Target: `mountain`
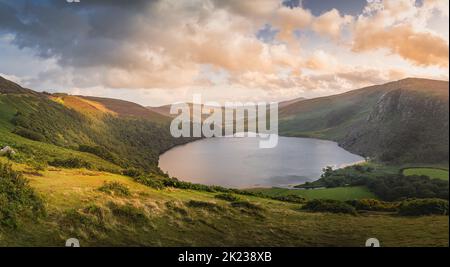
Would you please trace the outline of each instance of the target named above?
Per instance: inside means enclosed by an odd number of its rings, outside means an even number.
[[[98,97],[82,96],[78,96],[86,101],[88,101],[100,104],[108,110],[123,117],[130,117],[146,119],[151,120],[157,122],[167,122],[169,118],[166,116],[159,114],[161,113],[154,112],[142,106],[132,102],[122,100],[107,98]]]
[[[167,104],[169,105],[158,106],[160,107],[155,107],[147,106],[146,108],[149,110],[167,117],[171,117],[172,118],[177,116],[177,114],[170,114],[171,104]],[[187,103],[189,106],[191,114],[193,113],[193,109],[194,105],[193,103]],[[202,108],[216,108],[213,106],[208,106],[203,104],[201,105],[196,105]],[[209,116],[207,115],[203,115],[201,116],[205,118]],[[222,107],[222,112],[224,112],[223,108]]]
[[[68,238],[76,237],[83,246],[363,246],[368,232],[382,233],[383,246],[448,246],[448,216],[422,216],[406,217],[397,212],[355,211],[352,205],[332,199],[356,200],[367,196],[350,194],[348,190],[366,191],[360,187],[344,187],[338,192],[334,188],[314,190],[318,197],[331,196],[332,200],[315,200],[310,196],[306,199],[293,195],[272,195],[189,183],[170,178],[157,168],[159,154],[173,146],[194,140],[172,138],[168,130],[171,119],[126,101],[61,94],[38,93],[0,78],[0,147],[9,146],[17,153],[0,156],[0,246],[63,246]],[[431,82],[427,82],[426,90],[413,90],[405,85],[388,90],[382,86],[319,99],[296,101],[280,109],[283,127],[291,127],[289,134],[317,136],[330,139],[339,137],[352,142],[344,144],[352,149],[361,148],[378,151],[376,145],[384,140],[400,140],[404,131],[396,133],[395,129],[412,129],[409,122],[417,122],[428,127],[435,125],[434,130],[415,129],[412,135],[417,137],[417,132],[431,134],[414,140],[424,146],[439,140],[442,118],[448,115],[448,101],[443,90],[429,86]],[[329,207],[327,212],[305,210],[309,203],[324,203]],[[357,177],[369,168],[358,166],[362,171],[344,170]],[[375,205],[390,208],[397,204],[375,201]],[[374,163],[370,175],[381,174]],[[386,133],[371,133],[375,129],[382,130],[387,126]],[[300,121],[309,122],[307,126],[295,124]],[[351,211],[351,214],[331,214],[337,212]],[[437,200],[423,199],[427,205]],[[440,138],[448,138],[448,120],[447,133]],[[350,108],[357,113],[347,112]]]
[[[0,145],[10,145],[22,153],[26,160],[47,163],[58,156],[57,150],[68,158],[76,153],[81,157],[99,162],[105,168],[127,168],[132,167],[159,172],[157,167],[160,154],[173,146],[193,140],[172,138],[168,129],[172,118],[165,115],[169,110],[169,106],[150,109],[127,101],[106,98],[58,94],[38,93],[0,77]],[[449,117],[448,82],[423,79],[407,79],[399,81],[368,87],[336,95],[311,99],[295,99],[291,101],[282,102],[279,108],[280,134],[287,136],[304,136],[334,140],[349,151],[384,162],[395,163],[448,163],[448,121]]]
[[[154,107],[148,106],[146,107],[147,109],[160,114],[164,116],[175,117],[174,115],[170,114],[170,109],[171,105],[162,105],[164,106]]]
[[[185,143],[188,139],[177,139],[172,137],[168,126],[171,119],[149,110],[137,104],[121,100],[60,94],[37,93],[1,78],[0,109],[0,145],[9,145],[18,150],[26,159],[46,164],[58,156],[54,149],[50,149],[49,145],[56,146],[61,153],[60,157],[72,158],[74,151],[83,152],[84,157],[97,156],[97,161],[104,160],[122,168],[132,167],[152,171],[157,171],[159,155],[166,150],[178,144]],[[70,152],[60,150],[59,148],[68,149]],[[49,153],[44,153],[42,149],[47,149]],[[40,146],[41,153],[37,152]],[[106,166],[112,167],[107,164],[102,164]]]
[[[390,163],[435,163],[439,162],[448,163],[449,125],[449,104],[448,100],[449,82],[425,79],[409,78],[381,85],[372,86],[336,95],[306,100],[282,107],[279,111],[280,125],[280,134],[290,136],[306,136],[334,140],[349,151]]]
[[[279,102],[278,106],[279,108],[283,108],[285,107],[299,102],[302,101],[306,100],[308,98],[300,97],[298,98],[297,98],[290,100]]]
[[[165,105],[156,107],[149,106],[145,107],[150,110],[165,116],[174,117],[176,116],[171,114],[170,113],[170,109],[171,105]],[[297,103],[301,101],[308,99],[306,98],[301,97],[297,98],[290,100],[279,102],[278,107],[281,108],[285,107],[292,104]],[[191,107],[192,110],[192,103],[188,103]]]
[[[24,88],[15,83],[4,78],[0,76],[0,94],[32,94],[36,95],[37,93],[29,89]]]

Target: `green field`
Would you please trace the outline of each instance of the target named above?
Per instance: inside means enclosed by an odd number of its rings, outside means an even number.
[[[82,246],[363,246],[368,237],[376,236],[381,241],[383,246],[448,246],[448,216],[403,217],[384,213],[369,213],[356,216],[343,214],[319,213],[306,212],[299,209],[302,205],[249,196],[238,196],[243,200],[250,202],[260,208],[254,209],[234,207],[227,201],[215,198],[216,193],[169,188],[158,190],[133,182],[131,178],[115,174],[81,169],[71,169],[49,168],[38,175],[31,173],[26,175],[31,185],[46,202],[47,216],[36,221],[25,221],[16,229],[0,228],[0,246],[62,246],[67,238],[76,237],[80,240]],[[106,182],[117,182],[129,188],[130,195],[124,196],[106,194],[98,190]],[[362,196],[363,188],[347,188],[354,195]],[[14,163],[16,169],[26,172],[29,166]],[[317,190],[310,190],[307,192],[327,192],[332,195],[333,191]]]
[[[449,171],[447,170],[431,168],[408,168],[403,170],[403,174],[407,176],[416,175],[423,175],[427,176],[431,178],[444,180],[448,181],[449,179]]]
[[[293,190],[295,189],[274,188],[252,189],[248,189],[251,191],[261,192],[268,195],[274,196],[298,195],[310,199],[331,199],[344,201],[348,200],[361,199],[377,199],[377,197],[365,187],[361,186],[356,186],[352,187],[339,187],[335,188],[313,189],[301,189]]]

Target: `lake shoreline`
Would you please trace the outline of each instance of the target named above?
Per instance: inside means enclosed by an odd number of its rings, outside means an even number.
[[[249,143],[255,143],[259,139],[251,137],[226,138],[241,147],[242,143],[247,146],[247,150],[240,148],[237,152],[230,148],[230,143],[221,141],[198,145],[198,142],[202,141],[223,140],[223,137],[207,138],[202,138],[175,146],[165,152],[160,154],[158,162],[158,167],[163,171],[169,173],[170,176],[176,177],[181,180],[194,183],[244,189],[253,188],[270,188],[274,186],[284,188],[293,189],[295,185],[303,184],[305,182],[319,179],[323,168],[327,166],[332,166],[337,169],[366,162],[366,159],[350,152],[341,147],[336,141],[306,137],[279,136],[280,140],[282,139],[284,143],[293,143],[289,145],[284,144],[282,148],[275,148],[282,151],[268,150],[257,150],[253,147],[249,147]],[[241,166],[249,174],[250,178],[242,177],[240,179],[252,181],[252,179],[260,181],[254,183],[245,185],[242,181],[235,182],[236,178],[226,180],[215,173],[209,176],[207,172],[200,172],[201,174],[195,175],[195,168],[183,162],[191,160],[195,166],[193,159],[188,159],[192,156],[197,157],[203,157],[206,152],[211,156],[216,157],[221,155],[216,152],[221,150],[221,154],[226,153],[236,153],[237,155],[227,155],[226,160],[236,157],[244,157],[238,154],[245,154],[249,158],[242,158],[242,160],[255,167]],[[186,156],[188,153],[184,151],[185,155],[179,154],[180,156],[170,164],[163,162],[168,153],[183,153],[177,150],[181,148],[185,150],[195,148],[194,155]],[[254,172],[260,171],[258,167],[265,168],[267,160],[271,160],[274,166],[268,171],[274,176],[269,176],[265,173],[259,178]],[[292,158],[303,158],[311,156],[317,160],[311,159],[307,160],[307,163],[301,163],[303,169],[299,171],[299,163],[292,160]],[[206,158],[199,158],[197,162],[209,163],[207,168],[212,168],[218,163]],[[176,169],[184,168],[188,170],[189,175],[180,175],[180,170],[173,170],[174,164],[183,166]],[[213,151],[207,151],[211,149],[204,147],[200,149],[201,146],[219,146]],[[314,171],[309,165],[314,165],[317,164],[325,164],[319,168],[316,167]],[[255,159],[256,163],[251,160],[261,154],[265,157],[262,159]],[[230,177],[236,176],[227,169],[223,171],[229,173]],[[291,145],[296,145],[298,150],[291,148]],[[327,158],[332,159],[331,163],[327,162]],[[303,150],[308,153],[298,153]],[[236,166],[231,166],[228,168],[236,168]],[[187,146],[192,146],[189,148],[182,148]],[[279,172],[272,170],[277,168]],[[180,160],[180,158],[185,158],[185,160]],[[217,177],[222,178],[217,181]]]

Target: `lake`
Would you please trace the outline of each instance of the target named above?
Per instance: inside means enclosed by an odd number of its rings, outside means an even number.
[[[185,181],[210,185],[217,185],[235,188],[264,187],[287,187],[319,179],[323,168],[329,166],[337,168],[363,161],[363,157],[351,153],[338,146],[336,142],[307,138],[279,137],[278,144],[275,148],[267,149],[259,149],[259,138],[244,137],[242,138],[214,138],[204,139],[176,147],[166,152],[160,156],[159,165],[162,170],[179,179]]]

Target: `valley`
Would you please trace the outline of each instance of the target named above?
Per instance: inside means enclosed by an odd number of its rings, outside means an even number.
[[[158,167],[159,155],[174,147],[197,139],[191,138],[173,139],[168,130],[171,118],[128,101],[61,94],[37,93],[0,77],[0,148],[8,146],[15,152],[0,156],[0,246],[62,246],[67,238],[78,237],[83,246],[363,246],[366,238],[376,236],[384,246],[448,246],[448,176],[448,122],[448,82],[417,79],[411,79],[360,89],[339,95],[313,99],[301,99],[285,103],[280,108],[280,133],[285,136],[318,138],[332,140],[351,152],[369,158],[368,163],[341,169],[325,169],[320,179],[301,186],[314,189],[291,189],[269,188],[244,190],[190,183],[171,177]],[[413,167],[442,168],[444,173],[429,169],[419,171]]]
[[[30,184],[46,202],[47,216],[34,221],[24,220],[16,230],[0,227],[0,245],[5,246],[62,246],[67,238],[76,236],[80,240],[81,246],[303,246],[362,246],[368,237],[375,236],[381,240],[383,246],[448,246],[448,216],[400,217],[394,214],[373,212],[357,216],[344,214],[320,213],[313,213],[300,210],[299,204],[285,202],[250,196],[239,196],[240,200],[248,201],[259,207],[233,207],[230,202],[216,198],[217,193],[171,188],[153,189],[133,181],[129,178],[121,175],[81,169],[60,169],[51,167],[37,175],[29,173],[24,175],[30,180]],[[97,190],[106,182],[117,182],[129,189],[130,194],[124,196],[113,193],[107,193]],[[14,167],[27,173],[29,166],[15,164]]]

